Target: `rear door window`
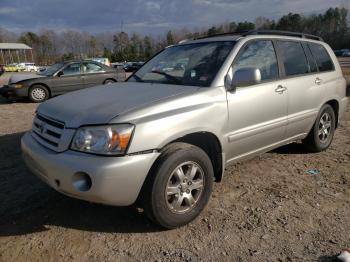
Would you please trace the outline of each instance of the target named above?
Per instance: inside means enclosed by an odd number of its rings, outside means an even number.
[[[277,41],[277,45],[281,54],[282,63],[283,63],[286,77],[287,76],[294,76],[309,73],[309,68],[307,60],[305,55],[304,50],[300,42],[292,41]]]
[[[319,71],[321,72],[330,71],[334,70],[334,65],[330,56],[327,51],[322,45],[314,43],[308,43],[308,45],[316,61],[318,68]]]
[[[306,44],[308,43],[304,43],[303,45],[305,53],[306,54],[309,65],[309,68],[310,72],[315,73],[313,72],[318,72],[318,69],[317,64],[312,54],[308,45]]]
[[[100,66],[94,63],[85,63],[83,67],[84,68],[84,72],[87,73],[95,73],[104,72],[104,69]]]
[[[265,81],[278,79],[279,75],[278,71],[278,67],[276,55],[272,41],[266,40],[258,40],[260,41],[255,41],[246,45],[240,53],[238,58],[235,62],[233,68],[233,73],[240,69],[247,68],[256,68],[260,70],[261,74],[261,80]]]

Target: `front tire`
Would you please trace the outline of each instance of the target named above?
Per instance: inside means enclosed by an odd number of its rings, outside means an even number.
[[[151,171],[145,183],[141,197],[144,204],[143,205],[146,213],[151,220],[163,227],[170,229],[182,226],[192,221],[198,216],[208,203],[211,194],[214,175],[212,164],[207,154],[201,149],[195,146],[184,143],[174,143],[166,148],[158,160],[155,167]]]
[[[29,91],[29,98],[32,102],[37,103],[43,102],[49,98],[49,92],[46,87],[39,85],[35,85],[31,87]]]
[[[312,128],[312,129],[307,137],[303,142],[307,149],[312,152],[320,152],[325,150],[331,145],[334,135],[335,130],[336,120],[335,114],[333,108],[329,104],[325,104],[321,109],[319,114]]]

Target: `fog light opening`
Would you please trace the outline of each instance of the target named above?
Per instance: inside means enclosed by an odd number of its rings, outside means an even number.
[[[56,179],[55,182],[57,187],[60,187],[60,180]]]
[[[83,192],[89,191],[92,185],[91,177],[90,179],[89,175],[83,172],[77,172],[79,173],[75,173],[72,178],[72,183],[76,190]]]

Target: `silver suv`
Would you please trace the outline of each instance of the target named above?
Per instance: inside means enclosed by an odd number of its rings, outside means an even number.
[[[184,225],[197,217],[207,204],[212,190],[213,181],[221,181],[226,166],[301,139],[309,151],[321,152],[330,146],[339,121],[346,108],[346,83],[336,58],[330,47],[318,37],[302,34],[272,31],[256,31],[248,33],[217,36],[181,42],[164,50],[151,59],[124,83],[95,87],[70,93],[50,100],[39,106],[31,130],[22,137],[22,149],[25,161],[31,171],[56,190],[66,195],[84,200],[111,205],[124,206],[136,203],[141,205],[152,220],[165,228],[173,228]]]

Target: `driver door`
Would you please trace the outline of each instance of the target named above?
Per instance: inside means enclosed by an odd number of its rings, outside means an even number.
[[[61,71],[63,74],[59,76],[58,75],[52,79],[52,85],[55,90],[56,93],[64,93],[80,89],[84,87],[84,84],[81,71],[81,63],[72,63],[70,64],[69,64],[64,68]]]
[[[227,155],[229,160],[235,160],[242,159],[260,151],[264,151],[285,139],[287,122],[287,89],[282,92],[278,92],[278,88],[282,86],[282,82],[279,78],[279,70],[275,51],[273,41],[269,40],[253,40],[244,45],[238,54],[227,77],[229,79],[233,79],[235,72],[240,69],[249,68],[256,68],[260,70],[261,76],[261,81],[260,83],[242,87],[237,87],[233,92],[229,91],[227,93],[230,132],[228,136],[229,146],[229,151]]]

